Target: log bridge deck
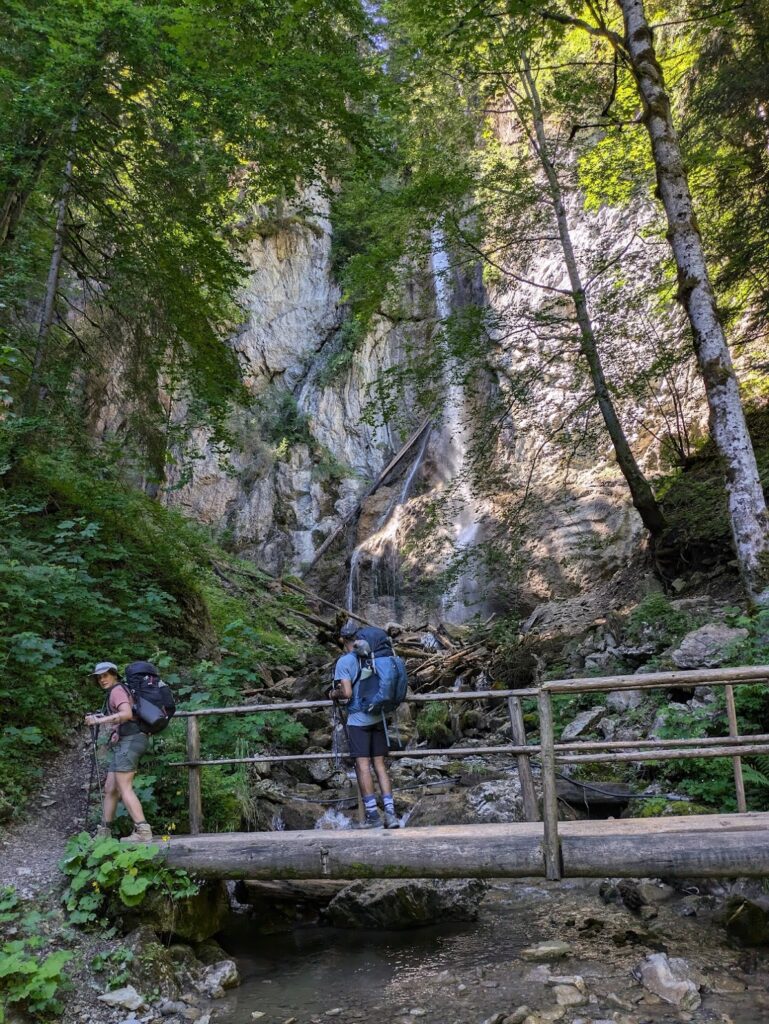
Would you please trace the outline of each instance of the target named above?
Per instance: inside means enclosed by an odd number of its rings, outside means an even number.
[[[162,847],[169,866],[183,868],[201,877],[248,879],[454,878],[459,877],[498,878],[544,877],[548,874],[542,822],[408,828],[397,830],[294,831],[208,834],[174,837]],[[560,877],[769,877],[769,813],[744,813],[740,814],[559,822]]]

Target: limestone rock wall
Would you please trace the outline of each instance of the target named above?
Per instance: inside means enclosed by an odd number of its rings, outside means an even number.
[[[430,346],[436,322],[458,296],[486,302],[516,332],[499,332],[488,385],[505,397],[527,379],[528,401],[513,402],[496,447],[495,491],[478,500],[456,483],[458,436],[473,429],[473,404],[447,384],[445,413],[422,451],[415,449],[383,489],[366,502],[358,524],[331,550],[311,579],[318,588],[377,618],[462,619],[510,604],[529,610],[540,602],[588,593],[627,568],[643,548],[644,536],[591,400],[572,327],[542,329],[542,320],[564,312],[565,271],[556,244],[547,241],[526,267],[526,277],[546,287],[481,279],[478,269],[446,287],[429,267],[414,271],[391,317],[382,315],[351,357],[345,350],[342,297],[331,263],[332,230],[323,199],[312,195],[313,212],[255,223],[247,254],[252,273],[243,298],[248,317],[233,339],[252,398],[252,408],[233,415],[234,449],[224,458],[198,430],[171,477],[166,500],[229,535],[238,550],[273,571],[298,571],[347,514],[422,417],[416,403],[407,396],[396,424],[369,422],[370,389],[380,374],[401,361],[406,346]],[[618,385],[616,399],[627,433],[645,469],[652,473],[664,465],[672,434],[703,405],[692,365],[656,372],[638,386],[638,368],[653,364],[660,349],[680,343],[685,331],[676,315],[660,322],[649,287],[659,255],[645,244],[638,231],[655,213],[641,206],[628,223],[628,214],[606,209],[586,215],[577,203],[573,211],[574,243],[587,274],[602,260],[591,294],[608,377]],[[510,592],[511,565],[498,565],[502,587],[495,586],[495,566],[473,564],[472,553],[481,542],[510,531],[517,532],[515,593]],[[638,284],[630,307],[617,309],[614,258]],[[440,594],[423,586],[443,570],[453,552],[469,561]],[[456,510],[428,539],[422,528],[442,496]],[[359,577],[350,586],[349,560]],[[174,414],[181,422],[186,412],[180,405]]]

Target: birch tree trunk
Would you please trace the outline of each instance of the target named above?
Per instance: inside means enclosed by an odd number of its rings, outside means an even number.
[[[556,170],[550,158],[540,98],[528,59],[524,53],[522,78],[531,105],[535,132],[531,141],[547,179],[550,196],[557,223],[560,242],[568,275],[577,323],[580,331],[580,347],[589,369],[596,399],[615,452],[618,464],[630,491],[633,504],[652,537],[657,537],[667,525],[650,486],[639,466],[630,447],[612,400],[605,376],[584,288],[575,254],[560,181]]]
[[[769,575],[769,567],[766,563],[769,525],[767,509],[726,338],[720,321],[680,149],[662,69],[658,61],[642,0],[615,0],[623,14],[625,33],[624,44],[644,107],[644,122],[650,137],[657,178],[658,192],[668,220],[668,237],[677,267],[680,298],[691,324],[695,352],[704,382],[709,409],[710,431],[724,464],[731,530],[740,571],[748,595],[753,599],[764,591]]]

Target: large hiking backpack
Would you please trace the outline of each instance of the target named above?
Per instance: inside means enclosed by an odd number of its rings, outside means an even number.
[[[406,697],[408,682],[405,664],[401,658],[393,653],[378,657],[372,654],[369,644],[364,640],[357,640],[353,648],[359,662],[359,674],[353,685],[358,682],[357,704],[368,713],[382,712],[386,714],[396,710]]]
[[[171,690],[161,678],[158,670],[152,663],[140,661],[128,665],[125,673],[126,685],[133,699],[134,705],[134,719],[141,732],[151,735],[158,734],[166,728],[176,711],[175,699]]]

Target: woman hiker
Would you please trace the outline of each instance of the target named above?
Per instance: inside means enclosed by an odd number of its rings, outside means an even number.
[[[107,726],[111,728],[107,748],[107,769],[101,822],[96,831],[96,838],[109,837],[119,800],[135,824],[128,841],[152,843],[152,832],[144,817],[142,806],[133,789],[133,781],[142,755],[147,747],[148,739],[134,719],[132,698],[126,686],[120,682],[117,666],[110,662],[101,662],[96,665],[92,675],[106,695],[104,708],[101,713],[86,715],[85,724],[91,727]]]

